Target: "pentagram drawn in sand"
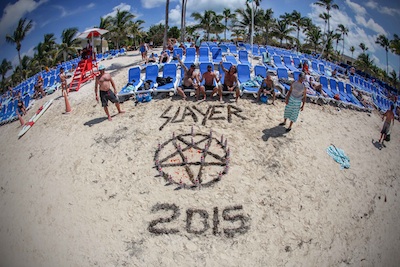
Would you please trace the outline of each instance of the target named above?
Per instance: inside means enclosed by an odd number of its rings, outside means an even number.
[[[155,166],[159,173],[158,176],[164,178],[168,185],[178,185],[177,189],[191,189],[211,186],[213,184],[221,180],[222,176],[228,173],[230,158],[230,150],[227,146],[227,139],[224,140],[222,135],[220,140],[212,136],[212,129],[209,134],[198,133],[194,134],[192,129],[192,133],[187,134],[173,135],[173,137],[162,144],[159,144],[154,157],[155,162]]]

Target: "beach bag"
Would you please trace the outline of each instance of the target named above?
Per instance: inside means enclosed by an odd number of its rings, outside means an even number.
[[[146,102],[150,102],[152,99],[151,95],[149,94],[151,93],[148,93],[144,94],[139,94],[136,96],[136,100],[139,102],[143,103]]]
[[[334,97],[335,100],[340,100],[340,95],[339,94],[335,94]]]
[[[156,81],[159,87],[160,86],[165,85],[167,83],[166,78],[161,77],[157,77],[156,80]]]
[[[386,135],[385,140],[386,141],[390,141],[390,133]]]

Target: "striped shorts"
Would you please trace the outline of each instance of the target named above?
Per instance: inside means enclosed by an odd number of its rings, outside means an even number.
[[[289,101],[285,108],[284,115],[285,120],[286,118],[293,122],[296,122],[300,111],[301,103],[302,105],[302,100],[291,97],[290,96]]]

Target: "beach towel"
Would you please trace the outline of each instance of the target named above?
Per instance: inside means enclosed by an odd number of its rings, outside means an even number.
[[[338,148],[333,145],[330,145],[327,149],[327,151],[328,155],[332,157],[334,160],[340,164],[341,168],[342,169],[346,168],[346,169],[350,168],[350,159],[346,155],[342,149]]]
[[[299,114],[302,101],[301,99],[297,99],[293,97],[291,97],[290,96],[289,101],[285,108],[284,114],[284,118],[286,118],[293,122],[296,122]]]
[[[248,81],[241,83],[240,88],[241,89],[243,89],[245,87],[259,87],[259,85],[256,81],[252,80],[248,80]]]

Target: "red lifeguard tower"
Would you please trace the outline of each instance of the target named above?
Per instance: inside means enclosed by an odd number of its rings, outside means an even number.
[[[69,86],[69,91],[78,91],[80,88],[81,84],[82,84],[94,78],[95,74],[94,70],[97,69],[97,65],[96,60],[94,60],[90,55],[89,57],[85,59],[81,59],[81,60],[75,70],[74,73],[72,80]]]

